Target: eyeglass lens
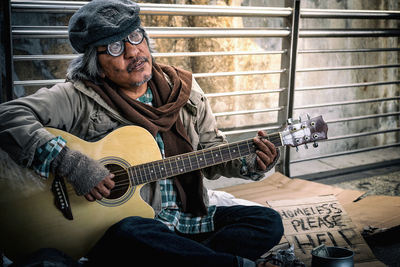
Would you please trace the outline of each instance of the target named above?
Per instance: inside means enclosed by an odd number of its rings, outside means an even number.
[[[136,45],[140,44],[143,40],[144,39],[144,35],[142,31],[138,29],[137,29],[127,36],[127,38],[123,39],[123,40],[112,43],[107,46],[107,48],[109,52],[112,56],[118,56],[122,54],[124,52],[125,46],[124,42],[129,41],[131,44]]]

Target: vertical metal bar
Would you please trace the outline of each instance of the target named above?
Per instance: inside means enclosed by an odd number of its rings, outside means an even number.
[[[278,120],[281,125],[285,125],[286,121],[293,116],[293,108],[295,85],[296,64],[298,44],[299,32],[300,8],[300,0],[285,0],[285,6],[291,5],[293,9],[292,16],[286,20],[286,26],[291,27],[291,33],[288,39],[283,39],[282,46],[282,50],[287,49],[288,53],[284,56],[282,56],[281,63],[281,69],[287,69],[288,71],[280,76],[280,88],[287,88],[286,92],[280,94],[279,106],[287,106],[284,112],[279,113]],[[284,175],[290,177],[290,147],[284,147],[282,152],[283,156],[281,171]]]
[[[10,0],[6,0],[4,1],[0,1],[1,8],[3,12],[3,17],[4,23],[2,23],[2,38],[4,42],[4,62],[1,64],[4,65],[5,75],[2,85],[0,97],[0,103],[8,101],[13,99],[13,51],[12,40],[11,17],[11,5]]]

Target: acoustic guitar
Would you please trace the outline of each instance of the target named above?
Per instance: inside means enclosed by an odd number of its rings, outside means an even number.
[[[97,142],[87,142],[60,130],[48,128],[47,130],[56,136],[62,136],[67,142],[68,146],[72,149],[78,150],[103,164],[115,174],[115,185],[109,197],[95,202],[88,202],[84,197],[76,195],[71,185],[64,182],[62,177],[51,177],[44,182],[44,186],[31,187],[27,191],[5,179],[0,179],[0,250],[11,259],[17,259],[40,248],[48,247],[57,248],[75,258],[83,257],[106,230],[111,225],[129,216],[137,216],[154,218],[154,210],[140,197],[140,189],[144,184],[211,166],[243,157],[255,151],[255,146],[252,139],[227,144],[162,159],[158,146],[152,135],[143,128],[136,126],[126,126],[116,130]],[[271,141],[276,147],[287,145],[295,147],[327,138],[327,125],[320,116],[304,121],[289,125],[281,132],[272,133],[265,137]]]

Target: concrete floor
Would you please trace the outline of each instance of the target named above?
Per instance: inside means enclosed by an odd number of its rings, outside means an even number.
[[[382,170],[382,172],[375,175],[369,176],[362,178],[347,181],[343,181],[343,179],[336,177],[336,181],[328,179],[320,182],[327,184],[333,184],[336,186],[346,189],[359,190],[367,193],[363,196],[375,195],[400,196],[400,166],[389,166]]]

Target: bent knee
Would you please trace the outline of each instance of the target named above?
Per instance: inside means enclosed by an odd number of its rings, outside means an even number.
[[[138,216],[131,216],[123,219],[113,225],[109,230],[116,232],[121,233],[125,232],[131,234],[134,232],[139,231],[144,227],[147,228],[151,226],[156,226],[161,223],[153,219],[140,217]]]
[[[270,209],[270,215],[269,215],[273,225],[274,231],[274,237],[277,243],[278,242],[281,240],[281,239],[284,233],[284,229],[282,219],[279,213],[279,212],[276,211],[272,209]]]
[[[279,242],[283,235],[284,231],[284,229],[282,219],[280,215],[276,210],[266,207],[259,207],[261,208],[260,212],[262,213],[262,217],[263,217],[265,221],[265,225],[268,225],[268,228],[271,229],[270,234],[273,234],[272,238],[278,242]]]

